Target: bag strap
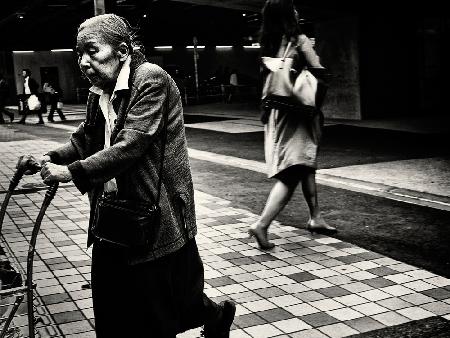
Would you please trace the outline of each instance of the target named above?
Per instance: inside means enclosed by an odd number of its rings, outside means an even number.
[[[282,60],[284,63],[284,59],[285,60],[289,50],[292,44],[292,41],[289,41],[286,47],[285,51],[283,55]]]
[[[282,58],[281,59],[282,63],[280,64],[280,68],[278,69],[283,69],[284,63],[290,48],[292,44],[292,41],[289,41],[287,45]]]
[[[156,201],[156,203],[158,206],[160,199],[162,183],[163,169],[165,155],[165,151],[167,139],[167,127],[168,123],[169,105],[169,79],[166,80],[167,85],[165,111],[162,113],[164,117],[162,133],[163,132],[161,144],[162,148],[161,158],[160,163],[158,177],[159,177],[158,182],[158,187]],[[126,118],[128,114],[125,114],[122,120],[117,122],[117,126],[116,133],[123,129],[125,122]],[[97,100],[97,109],[99,109],[98,104]]]
[[[165,114],[163,111],[164,119],[163,132],[161,144],[162,146],[161,160],[160,162],[159,175],[158,188],[157,193],[156,204],[159,205],[161,190],[162,183],[163,169],[165,154],[167,138],[168,117],[169,113],[169,81],[167,80],[167,84],[166,105],[166,110]]]

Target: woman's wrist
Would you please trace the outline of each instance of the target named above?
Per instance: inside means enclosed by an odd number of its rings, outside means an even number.
[[[48,162],[51,162],[51,157],[48,155],[44,155],[40,157],[39,160],[38,160],[41,166]]]

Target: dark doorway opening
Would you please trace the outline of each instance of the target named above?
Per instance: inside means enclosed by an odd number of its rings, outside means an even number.
[[[47,82],[57,86],[59,86],[59,74],[58,67],[40,67],[40,73],[42,84],[42,85]]]

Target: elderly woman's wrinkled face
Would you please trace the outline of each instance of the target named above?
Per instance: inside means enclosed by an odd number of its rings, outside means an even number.
[[[90,27],[85,27],[78,33],[77,40],[77,47],[78,63],[81,70],[92,84],[104,90],[112,89],[114,86],[121,68],[120,57],[113,47],[109,44],[101,37],[101,33],[97,29]]]

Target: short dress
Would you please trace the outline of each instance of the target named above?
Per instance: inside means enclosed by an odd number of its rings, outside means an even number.
[[[306,117],[301,112],[299,107],[298,115],[295,110],[285,111],[277,109],[272,109],[265,125],[265,156],[267,167],[267,174],[269,178],[275,177],[279,173],[288,168],[295,165],[300,165],[316,169],[317,167],[317,155],[322,132],[322,122],[323,118],[322,114],[318,109],[312,118]],[[300,35],[298,41],[299,48],[303,53],[305,62],[311,67],[323,68],[320,64],[319,59],[313,48],[311,41],[304,35]],[[284,37],[277,55],[279,57],[283,55],[288,41]]]

